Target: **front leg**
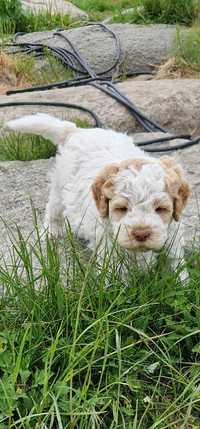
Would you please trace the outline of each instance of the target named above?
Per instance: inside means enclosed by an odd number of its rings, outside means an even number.
[[[43,230],[47,232],[51,235],[55,237],[58,237],[63,235],[63,207],[61,197],[61,193],[56,181],[52,183],[49,198],[46,209]]]

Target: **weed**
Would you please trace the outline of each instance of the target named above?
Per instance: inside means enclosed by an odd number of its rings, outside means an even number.
[[[200,11],[200,7],[199,2],[192,0],[135,0],[133,10],[124,15],[122,9],[119,14],[116,13],[114,17],[114,21],[119,22],[142,23],[148,24],[149,23],[157,23],[174,24],[178,23],[186,25],[192,25],[194,21],[198,18]]]
[[[41,137],[33,135],[23,135],[11,133],[6,135],[5,135],[0,138],[0,160],[16,160],[27,161],[39,159],[45,159],[55,155],[56,151],[56,147],[49,141]],[[90,123],[86,120],[78,118],[74,118],[74,121],[78,127],[83,128],[87,128],[91,127]]]
[[[21,6],[21,2],[17,0],[1,0],[0,5],[0,34],[9,34],[17,32],[31,32],[43,30],[50,30],[61,27],[63,28],[67,27],[72,21],[68,15],[64,15],[57,13],[54,14],[50,9],[46,11],[39,11],[38,13],[34,13],[31,11],[24,11]]]
[[[4,90],[6,89],[22,87],[29,87],[33,85],[39,85],[72,79],[74,77],[74,73],[63,65],[59,60],[49,53],[48,49],[44,49],[44,55],[43,59],[41,63],[36,60],[33,56],[22,54],[11,55],[7,55],[2,52],[0,56],[0,83]]]
[[[50,142],[38,136],[30,136],[15,134],[10,134],[0,139],[0,160],[16,160],[27,161],[31,160],[48,158],[55,155],[55,146]]]
[[[98,1],[90,0],[73,0],[72,3],[79,7],[87,12],[89,16],[89,20],[96,21],[101,21],[107,18],[108,18],[113,21],[113,16],[118,15],[116,16],[121,16],[122,11],[133,7],[133,0],[113,0],[109,1],[105,0],[96,0]],[[123,22],[123,19],[122,21],[119,22]]]
[[[142,0],[141,3],[144,9],[144,13],[151,19],[158,19],[159,22],[168,23],[176,23],[191,24],[194,18],[195,18],[196,8],[193,0],[158,0],[160,1],[154,0]]]
[[[200,27],[198,26],[194,26],[194,27],[190,29],[187,33],[182,34],[184,33],[180,30],[181,29],[177,30],[177,34],[175,44],[174,51],[177,61],[179,61],[181,65],[185,64],[186,67],[190,67],[194,70],[200,72]]]
[[[187,64],[182,58],[178,57],[171,57],[169,60],[157,68],[157,72],[155,76],[155,79],[177,79],[184,78],[199,79],[200,77],[200,70],[195,70],[192,64]]]
[[[71,21],[68,15],[64,15],[60,14],[59,13],[55,14],[50,11],[41,12],[43,11],[37,13],[30,12],[26,12],[25,17],[25,21],[23,31],[21,28],[21,31],[30,32],[50,30],[58,28],[64,28],[68,27],[71,22]]]
[[[0,34],[3,33],[10,33],[16,31],[20,31],[20,27],[22,29],[25,24],[25,18],[22,10],[21,1],[19,0],[1,0],[0,5]]]

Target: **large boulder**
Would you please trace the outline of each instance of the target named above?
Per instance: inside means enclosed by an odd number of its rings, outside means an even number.
[[[176,80],[159,80],[141,81],[129,80],[119,84],[117,86],[143,113],[170,131],[181,133],[189,133],[200,124],[200,110],[199,106],[200,94],[200,85],[199,80],[185,79],[178,79]],[[1,108],[2,103],[7,103],[29,101],[42,101],[74,103],[78,104],[93,110],[100,118],[104,126],[129,133],[143,130],[142,129],[128,110],[112,98],[99,90],[91,86],[85,86],[85,87],[51,90],[43,92],[36,92],[10,96],[0,96],[0,123],[6,122],[5,121],[25,114],[39,111],[48,112],[55,115],[73,120],[77,118],[88,119],[92,125],[92,119],[80,111],[55,107],[42,107],[37,106],[31,107],[25,106]]]
[[[126,24],[112,24],[107,27],[114,32],[118,37],[121,45],[120,66],[112,72],[115,76],[119,67],[123,73],[146,72],[152,71],[155,65],[160,64],[171,56],[173,44],[176,34],[176,27],[172,25],[166,25],[160,24],[146,26],[142,25]],[[101,28],[97,25],[92,25],[63,31],[62,34],[67,36],[83,57],[96,72],[102,72],[108,69],[115,63],[116,57],[116,49],[114,40],[110,33]],[[33,43],[37,42],[52,47],[62,47],[71,50],[70,45],[61,37],[54,35],[54,31],[48,31],[46,32],[38,32],[26,34],[17,37],[17,42],[28,42]],[[188,31],[183,28],[183,32]]]

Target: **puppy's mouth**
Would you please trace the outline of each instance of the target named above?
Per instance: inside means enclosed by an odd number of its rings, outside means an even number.
[[[153,251],[158,251],[162,249],[164,245],[165,242],[163,240],[162,242],[160,241],[155,242],[150,239],[144,242],[139,242],[135,240],[119,241],[119,245],[123,248],[127,250],[134,251],[143,252],[152,250]]]

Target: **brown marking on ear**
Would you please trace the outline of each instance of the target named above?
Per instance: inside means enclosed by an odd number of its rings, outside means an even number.
[[[176,160],[168,156],[164,156],[159,160],[162,166],[166,172],[166,187],[167,191],[173,199],[173,207],[174,205],[173,213],[173,217],[177,222],[180,218],[181,214],[187,203],[190,192],[190,187],[185,177],[184,172],[181,166],[177,164]]]
[[[113,193],[113,176],[115,176],[119,171],[119,166],[116,164],[112,164],[107,166],[99,173],[91,187],[93,195],[97,208],[99,211],[102,218],[104,218],[108,216],[109,212],[109,201],[112,197]]]
[[[181,214],[187,203],[188,198],[190,194],[190,188],[187,182],[183,183],[182,183],[179,189],[178,196],[175,200],[174,205],[174,218],[177,222],[180,218]]]

